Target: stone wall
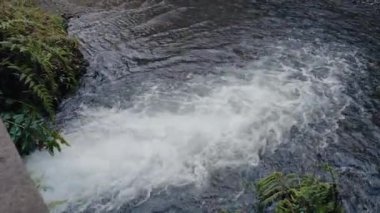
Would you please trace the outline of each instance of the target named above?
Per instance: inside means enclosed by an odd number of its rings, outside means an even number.
[[[48,211],[47,207],[44,203],[38,191],[34,185],[26,170],[25,166],[9,136],[1,120],[0,121],[0,213],[47,213]]]

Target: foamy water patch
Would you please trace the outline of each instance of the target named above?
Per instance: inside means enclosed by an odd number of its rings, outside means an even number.
[[[324,130],[313,131],[319,134],[331,133],[341,117],[340,111],[344,108],[348,100],[342,92],[343,86],[338,77],[351,69],[342,55],[330,55],[320,49],[304,48],[293,50],[279,48],[273,55],[261,58],[243,69],[225,68],[226,74],[219,76],[196,76],[181,86],[172,88],[165,84],[155,84],[145,93],[134,98],[132,107],[126,109],[118,108],[84,108],[80,118],[67,124],[65,138],[72,144],[52,158],[45,152],[37,152],[30,157],[27,162],[28,169],[41,178],[43,185],[49,186],[41,191],[47,202],[64,200],[66,205],[74,205],[84,209],[91,204],[98,203],[96,208],[100,212],[108,209],[116,209],[123,204],[144,194],[148,197],[152,190],[172,185],[180,185],[193,184],[197,186],[206,186],[210,172],[227,166],[254,165],[259,162],[259,153],[264,149],[273,148],[278,144],[289,139],[291,128],[307,129],[309,124],[324,119],[326,123]]]

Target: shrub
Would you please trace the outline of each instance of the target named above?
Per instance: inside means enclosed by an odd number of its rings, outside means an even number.
[[[275,203],[275,213],[297,213],[301,212],[310,213],[339,213],[343,212],[339,199],[334,176],[331,169],[329,169],[333,178],[333,183],[323,182],[318,178],[310,175],[301,176],[294,174],[285,174],[278,172],[273,173],[267,177],[262,179],[257,183],[256,187],[260,203],[259,204],[259,211],[263,212],[265,208]]]
[[[60,100],[69,92],[75,88],[84,64],[81,55],[77,49],[78,43],[67,36],[64,20],[58,16],[50,15],[26,1],[12,1],[0,0],[0,112],[6,126],[20,153],[27,154],[36,148],[46,148],[52,153],[60,148],[60,144],[68,144],[55,130],[51,129],[56,107]]]
[[[55,149],[60,151],[60,144],[67,144],[67,142],[62,138],[58,132],[50,128],[44,118],[42,118],[40,114],[33,110],[25,107],[19,111],[15,112],[2,113],[1,116],[2,117],[11,137],[15,144],[20,154],[23,155],[29,154],[32,150],[39,149],[46,149],[53,154]]]

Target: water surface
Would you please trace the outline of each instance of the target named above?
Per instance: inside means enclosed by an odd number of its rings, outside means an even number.
[[[84,8],[80,16],[70,19],[69,32],[80,39],[83,52],[90,65],[78,92],[61,104],[58,122],[71,145],[53,157],[41,152],[33,154],[28,160],[28,168],[41,179],[44,186],[41,191],[46,201],[66,201],[56,208],[56,212],[217,212],[223,209],[254,212],[254,191],[246,187],[246,182],[253,182],[272,171],[321,173],[318,165],[329,163],[339,172],[343,203],[348,212],[376,212],[380,207],[380,185],[379,164],[380,158],[379,129],[374,123],[378,114],[379,101],[374,97],[375,88],[379,85],[380,23],[376,6],[342,1],[254,1],[191,0],[137,1],[81,1],[78,8]]]

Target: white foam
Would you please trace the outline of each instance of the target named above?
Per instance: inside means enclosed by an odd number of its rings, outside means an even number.
[[[338,56],[330,56],[324,51],[309,47],[296,50],[290,50],[286,48],[278,48],[276,54],[261,58],[243,69],[223,68],[228,75],[195,77],[183,85],[174,89],[163,85],[154,85],[147,92],[134,98],[133,107],[127,109],[113,108],[84,108],[81,117],[67,125],[65,137],[72,145],[53,157],[44,152],[36,152],[27,161],[28,169],[36,176],[41,176],[43,185],[51,187],[41,192],[47,202],[67,199],[67,204],[78,202],[84,207],[105,194],[114,195],[111,200],[100,205],[97,209],[115,208],[145,192],[171,185],[193,184],[198,185],[206,184],[210,171],[228,166],[258,163],[258,152],[269,145],[272,147],[286,139],[292,126],[304,127],[309,123],[322,118],[328,113],[328,122],[336,122],[340,117],[339,112],[347,101],[342,93],[342,85],[337,76],[347,68],[346,63]],[[323,67],[326,72],[322,77],[314,75],[315,68]],[[304,60],[294,62],[290,59],[284,59],[284,56],[293,56]]]

